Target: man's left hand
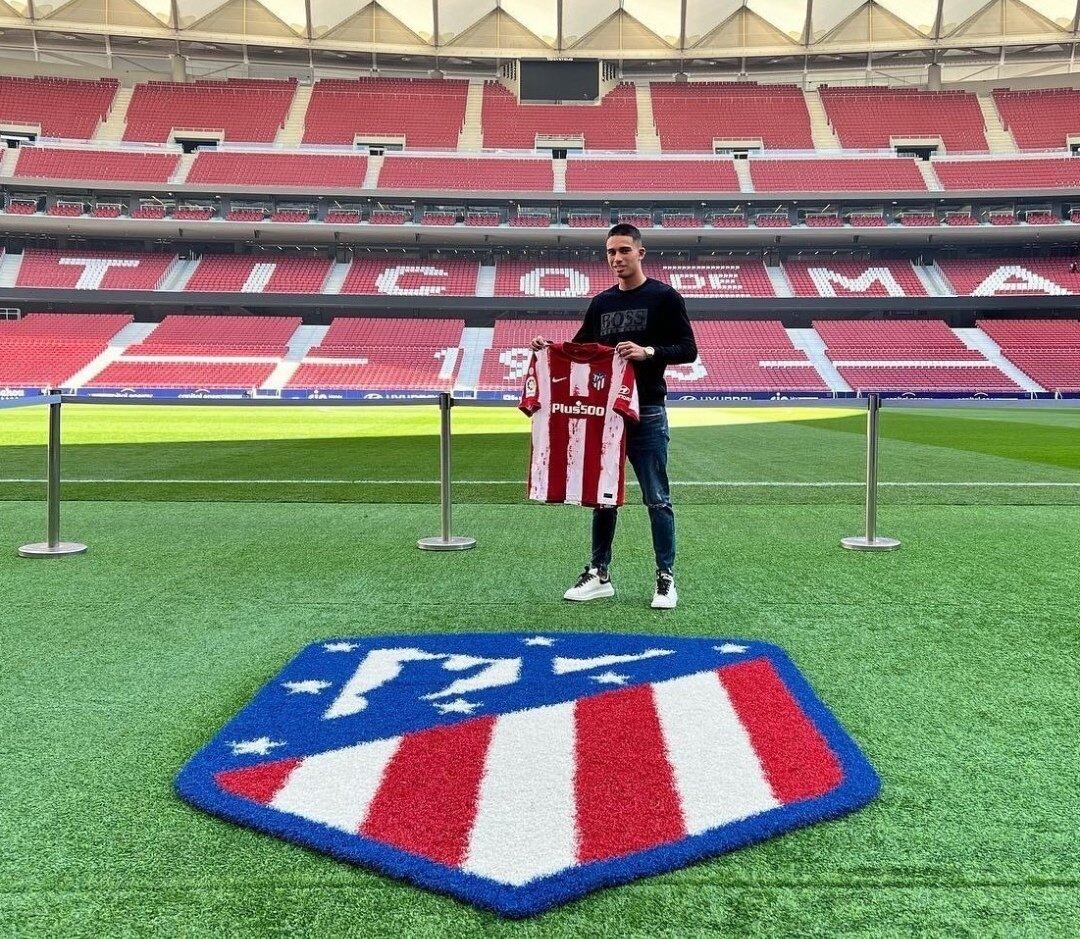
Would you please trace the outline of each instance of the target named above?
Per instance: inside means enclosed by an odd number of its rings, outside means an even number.
[[[617,344],[615,348],[617,353],[623,360],[630,361],[644,361],[647,357],[644,347],[629,341],[624,341]]]

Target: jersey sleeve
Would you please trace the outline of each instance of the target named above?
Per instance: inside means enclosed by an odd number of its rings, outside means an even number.
[[[639,421],[639,401],[634,369],[626,362],[622,372],[621,385],[613,406],[616,411],[622,414],[625,418],[635,421]]]
[[[537,359],[538,353],[533,352],[529,360],[521,398],[518,406],[521,411],[530,417],[540,409],[540,397],[539,393]]]

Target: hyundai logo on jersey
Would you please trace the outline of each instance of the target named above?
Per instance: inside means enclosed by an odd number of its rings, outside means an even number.
[[[876,796],[879,780],[861,752],[780,648],[756,641],[602,634],[504,633],[335,639],[308,645],[181,770],[176,786],[183,799],[213,814],[510,916],[527,916],[595,890],[672,869],[857,809]]]

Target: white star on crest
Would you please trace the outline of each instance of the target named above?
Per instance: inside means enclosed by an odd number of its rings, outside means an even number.
[[[234,741],[229,744],[232,749],[233,755],[238,755],[255,754],[265,756],[274,748],[284,746],[284,741],[274,741],[265,736],[254,740],[244,741]]]
[[[528,646],[552,646],[555,644],[555,640],[551,638],[537,635],[523,640],[524,644]]]
[[[350,652],[358,648],[358,644],[343,641],[341,642],[335,642],[325,643],[323,646],[324,650],[328,652]]]
[[[590,676],[591,680],[603,684],[623,685],[629,680],[629,676],[616,673],[612,671],[608,671],[598,675]]]
[[[713,646],[713,650],[723,653],[741,653],[747,651],[748,646],[732,643],[725,643],[718,646]]]
[[[291,681],[283,682],[282,685],[287,688],[289,694],[310,694],[314,695],[319,693],[326,688],[330,687],[331,683],[326,681],[318,680],[306,680],[302,681]]]
[[[469,715],[477,708],[481,706],[479,703],[470,702],[461,697],[447,702],[437,702],[433,704],[442,714],[459,713]]]

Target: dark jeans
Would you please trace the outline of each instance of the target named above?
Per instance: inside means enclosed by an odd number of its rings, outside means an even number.
[[[627,422],[627,455],[640,485],[643,502],[648,508],[657,569],[673,572],[675,558],[675,525],[667,474],[667,456],[669,432],[666,408],[661,405],[641,406],[639,423]],[[610,567],[618,509],[611,507],[594,509],[592,524],[592,566],[601,569]]]

